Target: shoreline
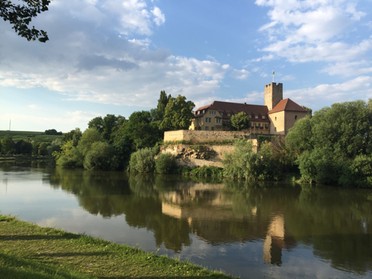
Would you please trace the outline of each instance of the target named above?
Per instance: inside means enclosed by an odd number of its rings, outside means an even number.
[[[0,238],[1,242],[0,255],[0,273],[2,278],[72,278],[76,279],[83,278],[234,278],[220,272],[209,270],[203,267],[188,262],[157,255],[134,248],[85,235],[70,233],[60,230],[41,227],[35,224],[19,220],[13,217],[0,214]]]

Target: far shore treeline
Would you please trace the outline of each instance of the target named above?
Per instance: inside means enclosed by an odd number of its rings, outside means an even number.
[[[181,173],[198,177],[211,177],[215,179],[239,179],[259,181],[278,181],[288,178],[288,174],[298,178],[301,183],[364,187],[372,187],[372,100],[338,103],[315,112],[314,115],[299,120],[286,136],[278,136],[261,138],[258,152],[253,152],[249,142],[240,140],[236,141],[234,151],[226,155],[223,162],[223,168],[203,167],[192,169],[178,167],[175,156],[160,153],[164,131],[173,130],[188,129],[193,115],[194,103],[181,96],[174,97],[161,90],[156,108],[146,111],[138,111],[131,114],[129,118],[109,114],[104,117],[94,117],[88,124],[88,128],[83,132],[78,128],[62,135],[54,129],[47,130],[43,133],[36,133],[1,131],[0,136],[0,153],[3,158],[21,154],[29,156],[52,158],[56,165],[66,168],[83,168],[89,170],[127,170],[131,172],[168,174],[173,173]],[[235,125],[229,125],[229,129],[240,129]]]

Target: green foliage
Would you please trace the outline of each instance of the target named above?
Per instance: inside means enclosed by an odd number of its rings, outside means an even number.
[[[200,167],[194,168],[190,171],[189,175],[192,177],[201,178],[207,179],[206,178],[217,180],[221,180],[223,175],[222,168],[220,168],[212,166],[202,166]]]
[[[80,129],[79,128],[75,128],[77,129],[72,130],[64,135],[63,140],[65,142],[72,140],[73,141],[73,145],[76,146],[78,145],[78,143],[82,136],[82,133]]]
[[[289,132],[286,138],[287,147],[297,158],[303,182],[304,181],[322,184],[331,184],[347,186],[357,186],[372,187],[371,181],[372,176],[368,166],[370,162],[369,158],[372,151],[372,109],[363,101],[350,102],[335,104],[329,108],[325,108],[315,113],[313,117],[299,120]]]
[[[223,162],[224,166],[223,173],[224,177],[232,179],[260,180],[263,181],[275,181],[281,179],[285,165],[280,159],[280,157],[276,150],[274,145],[270,142],[264,142],[257,153],[252,150],[252,146],[250,142],[242,140],[236,141],[234,152],[226,154]]]
[[[60,152],[53,153],[56,158],[56,164],[63,167],[70,168],[79,168],[83,166],[83,155],[79,150],[74,144],[72,140],[71,140],[64,143],[61,148]]]
[[[176,98],[172,97],[169,100],[165,108],[163,120],[160,124],[160,128],[163,130],[171,130],[188,129],[191,123],[191,119],[195,116],[193,115],[192,111],[195,105],[192,101],[187,101],[185,96],[178,95]]]
[[[176,157],[168,153],[162,153],[157,156],[155,160],[155,167],[156,173],[163,174],[169,174],[174,173],[177,169]]]
[[[106,142],[101,142],[99,141],[92,144],[90,149],[85,156],[84,159],[83,165],[85,169],[92,170],[109,170],[115,168],[114,166],[115,162],[116,161],[112,160],[113,156],[113,150],[111,146]]]
[[[0,3],[0,16],[4,21],[8,21],[12,26],[12,28],[16,31],[18,35],[23,37],[30,41],[38,39],[41,42],[45,42],[49,39],[47,34],[45,31],[36,29],[34,26],[30,29],[29,25],[31,22],[32,18],[36,17],[39,13],[47,11],[51,0],[32,0],[34,1],[26,0],[18,1],[2,0]]]
[[[10,155],[15,153],[15,143],[12,138],[13,137],[7,136],[6,137],[2,139],[2,142],[1,147],[2,145],[1,153],[5,155]]]
[[[143,148],[131,154],[130,160],[129,163],[129,169],[131,172],[146,173],[150,173],[154,172],[155,168],[155,158],[156,152],[151,148]]]
[[[141,111],[132,113],[124,127],[124,132],[132,142],[136,150],[147,147],[151,147],[162,140],[163,134],[159,128],[156,123],[153,122],[150,112],[146,111]]]
[[[94,128],[87,128],[89,129],[85,130],[77,146],[82,155],[84,156],[88,153],[91,148],[92,144],[99,141],[103,141],[101,134]]]
[[[64,133],[60,132],[56,132],[58,131],[55,129],[47,129],[49,130],[45,130],[45,134],[48,135],[61,135]]]
[[[311,118],[309,117],[304,117],[306,118],[299,119],[295,124],[289,131],[285,139],[286,146],[294,153],[297,155],[307,150],[311,149],[313,145],[311,139],[312,141],[312,135]]]
[[[122,116],[116,116],[112,114],[108,114],[104,117],[96,117],[91,120],[88,124],[88,128],[95,128],[102,136],[106,141],[110,142],[111,140],[112,134],[127,120]]]
[[[250,120],[248,116],[245,112],[239,112],[231,116],[230,120],[232,128],[237,131],[239,131],[247,129],[250,127]]]

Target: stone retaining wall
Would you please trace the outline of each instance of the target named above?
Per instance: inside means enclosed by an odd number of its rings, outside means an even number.
[[[227,141],[232,141],[238,139],[249,139],[251,133],[240,131],[211,131],[189,130],[179,130],[175,131],[168,131],[164,133],[164,143],[175,142],[179,142],[202,143],[216,143],[214,142],[221,143]]]

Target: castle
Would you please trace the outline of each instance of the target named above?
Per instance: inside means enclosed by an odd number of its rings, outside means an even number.
[[[211,104],[198,108],[194,113],[195,116],[192,120],[189,130],[223,131],[228,129],[231,116],[240,112],[245,112],[248,116],[250,120],[250,125],[249,132],[253,134],[280,135],[286,135],[288,131],[294,124],[298,120],[309,114],[308,110],[288,98],[283,100],[283,84],[273,82],[264,86],[264,105],[256,105],[252,104],[215,101]]]

